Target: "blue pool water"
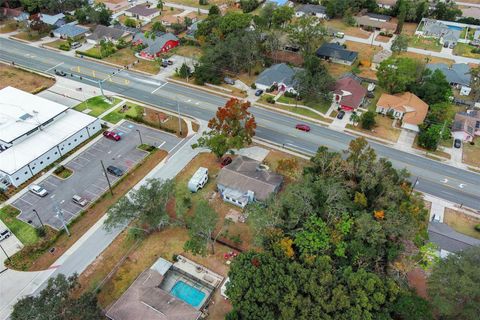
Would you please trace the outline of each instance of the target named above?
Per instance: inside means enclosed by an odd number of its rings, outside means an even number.
[[[170,292],[174,296],[191,305],[194,307],[198,307],[204,298],[206,294],[203,292],[189,285],[182,281],[178,281],[173,287]]]
[[[464,28],[456,26],[448,25],[447,26],[448,28],[454,30],[462,31]]]

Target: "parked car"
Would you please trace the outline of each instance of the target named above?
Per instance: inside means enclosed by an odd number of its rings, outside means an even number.
[[[294,127],[298,130],[305,131],[305,132],[309,132],[311,129],[308,125],[304,124],[298,124]]]
[[[449,46],[448,42],[445,42],[443,45],[444,48],[448,48]]]
[[[227,84],[232,85],[236,84],[235,83],[235,80],[228,77],[224,77],[223,81]]]
[[[168,65],[168,61],[163,60],[161,64],[163,68],[164,66],[164,68],[168,67],[169,63]]]
[[[370,98],[371,99],[375,97],[375,96],[373,92],[367,92],[367,98]]]
[[[432,218],[432,221],[438,222],[442,222],[440,220],[440,217],[439,216],[434,214]]]
[[[454,142],[454,147],[457,148],[461,148],[462,142],[460,139],[455,139]]]
[[[72,198],[72,202],[82,207],[84,207],[88,204],[88,200],[78,195],[74,195]]]
[[[123,175],[124,173],[125,172],[121,169],[112,165],[111,165],[107,167],[107,172],[115,176],[119,177]]]
[[[455,47],[455,43],[450,43],[449,46],[450,49],[453,49]]]
[[[260,89],[255,92],[255,96],[257,96],[257,97],[262,95],[264,91]]]
[[[344,32],[336,32],[335,35],[336,38],[344,38],[345,34]]]
[[[71,49],[76,49],[82,46],[82,44],[78,42],[73,42],[71,45]]]
[[[29,186],[29,191],[40,197],[45,197],[47,194],[48,196],[48,191],[44,188],[38,185],[34,184],[33,184]]]
[[[169,60],[171,59],[167,60],[167,64],[169,65],[173,65],[174,61],[173,63],[173,60]]]
[[[117,141],[121,140],[121,136],[115,132],[106,130],[108,131],[106,131],[103,132],[103,136],[107,138],[112,140]]]
[[[8,238],[9,236],[10,238],[11,233],[7,228],[6,230],[0,231],[0,241],[2,241]]]
[[[228,156],[224,158],[223,158],[221,162],[221,167],[225,167],[226,166],[232,162],[232,158]]]
[[[345,117],[345,112],[344,110],[340,110],[338,114],[337,115],[337,119],[343,119],[344,115]]]
[[[55,74],[59,76],[65,77],[66,75],[67,74],[63,71],[59,70],[55,70]]]

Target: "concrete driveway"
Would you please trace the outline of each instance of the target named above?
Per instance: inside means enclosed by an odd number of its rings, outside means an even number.
[[[102,169],[100,161],[102,160],[105,166],[114,165],[125,171],[129,170],[146,157],[148,153],[137,148],[140,143],[140,132],[143,143],[150,144],[170,151],[180,140],[175,136],[141,125],[126,121],[114,129],[123,138],[117,142],[105,138],[101,139],[71,160],[65,166],[74,172],[68,179],[61,179],[53,175],[48,177],[39,184],[50,193],[43,199],[29,192],[27,192],[11,204],[21,211],[18,218],[35,226],[40,226],[40,222],[33,212],[33,208],[37,211],[44,223],[59,230],[62,226],[61,220],[56,217],[59,210],[63,213],[65,220],[68,222],[79,214],[84,208],[71,201],[73,195],[79,195],[92,203],[108,189],[108,183]],[[120,178],[108,173],[109,181],[113,184]]]

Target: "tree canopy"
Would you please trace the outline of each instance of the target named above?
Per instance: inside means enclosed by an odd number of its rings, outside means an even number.
[[[404,57],[392,57],[382,62],[379,67],[377,72],[378,82],[380,86],[386,89],[389,93],[393,94],[406,91],[412,83],[419,82],[423,74],[424,64],[416,60]]]
[[[67,278],[63,274],[59,274],[56,278],[49,278],[46,288],[41,291],[38,295],[33,295],[20,299],[15,305],[11,317],[12,320],[48,320],[52,319],[67,320],[99,320],[104,319],[100,308],[98,307],[96,297],[94,293],[86,293],[77,298],[74,297],[74,293],[79,287],[76,275]]]

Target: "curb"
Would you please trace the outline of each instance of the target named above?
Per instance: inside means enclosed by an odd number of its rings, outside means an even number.
[[[84,55],[78,54],[76,51],[75,53],[75,57],[80,59],[84,59],[101,64],[102,64],[121,69],[124,69],[124,66],[123,66],[105,61],[101,60],[103,59],[98,59],[92,58]],[[130,67],[127,69],[126,70],[138,73],[143,75],[150,76],[154,76],[158,74],[153,74],[149,73],[139,70]]]

